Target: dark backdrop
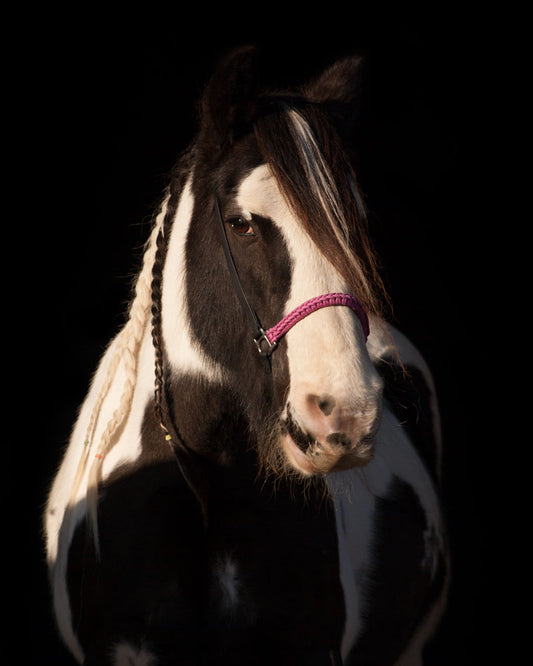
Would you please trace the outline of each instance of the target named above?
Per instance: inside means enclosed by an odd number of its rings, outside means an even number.
[[[14,201],[20,276],[27,277],[21,317],[11,332],[19,384],[15,390],[17,450],[25,477],[14,475],[13,482],[24,491],[17,526],[16,564],[22,564],[21,607],[15,626],[25,628],[15,645],[14,663],[70,664],[54,632],[40,532],[40,513],[47,489],[91,375],[108,340],[120,327],[153,213],[174,161],[196,129],[196,101],[217,59],[236,44],[255,43],[263,47],[263,79],[282,86],[303,82],[342,55],[358,53],[366,58],[361,104],[360,179],[369,206],[372,235],[384,266],[384,275],[394,304],[395,322],[423,352],[434,374],[441,402],[445,449],[445,501],[454,557],[454,579],[449,610],[433,664],[479,664],[492,649],[484,619],[490,616],[487,490],[494,447],[480,397],[487,342],[480,330],[485,314],[481,300],[487,220],[480,208],[478,147],[485,123],[479,109],[486,90],[478,32],[459,10],[433,10],[431,15],[407,10],[369,14],[357,6],[338,8],[330,3],[308,11],[301,26],[294,17],[289,25],[280,8],[259,5],[244,22],[217,9],[202,8],[198,15],[139,10],[117,17],[95,10],[34,14],[18,23],[20,39],[12,57],[16,62],[20,115],[8,129],[19,146],[15,177],[20,187]],[[23,369],[16,351],[23,332],[31,341]],[[491,592],[499,582],[490,576]]]

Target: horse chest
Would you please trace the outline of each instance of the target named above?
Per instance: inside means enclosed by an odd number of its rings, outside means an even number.
[[[73,618],[86,653],[108,651],[112,645],[138,646],[138,636],[146,636],[145,650],[184,659],[202,654],[207,663],[225,663],[223,655],[242,655],[243,663],[273,663],[278,655],[327,654],[332,647],[340,644],[344,623],[344,602],[339,580],[336,529],[332,506],[319,496],[296,501],[286,488],[273,491],[245,493],[214,487],[210,503],[210,524],[203,534],[197,508],[187,500],[171,466],[155,466],[123,477],[103,492],[100,506],[101,560],[95,559],[83,523],[79,527],[70,548],[68,579]],[[128,506],[129,512],[124,516],[123,507]]]
[[[326,501],[316,498],[299,502],[278,488],[274,495],[268,491],[248,498],[246,502],[234,498],[230,492],[227,503],[219,498],[208,538],[208,553],[210,588],[208,592],[209,624],[217,625],[216,632],[226,635],[234,628],[241,642],[245,633],[257,645],[265,641],[289,651],[297,646],[312,644],[325,646],[340,639],[344,621],[344,607],[339,577],[335,521],[332,508]]]
[[[341,591],[331,586],[331,572],[324,572],[323,562],[310,557],[308,565],[286,561],[281,552],[271,563],[262,557],[248,562],[245,555],[237,548],[230,552],[217,553],[210,571],[210,589],[206,606],[204,658],[210,663],[252,663],[256,664],[291,663],[303,658],[305,663],[329,664],[329,653],[339,645],[343,626],[343,610]],[[232,662],[225,661],[224,655],[232,655]]]

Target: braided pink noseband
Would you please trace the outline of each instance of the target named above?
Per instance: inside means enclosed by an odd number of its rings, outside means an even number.
[[[271,353],[283,336],[296,324],[310,314],[324,307],[337,306],[346,306],[353,310],[358,317],[361,324],[366,341],[369,334],[369,322],[367,314],[361,302],[353,295],[342,293],[329,293],[311,299],[305,302],[293,310],[274,326],[255,339],[258,349],[263,353],[267,352],[262,343],[268,346],[268,353]]]

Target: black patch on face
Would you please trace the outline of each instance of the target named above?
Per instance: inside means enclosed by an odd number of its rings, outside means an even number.
[[[377,498],[375,519],[376,529],[370,564],[370,583],[364,594],[367,603],[363,610],[364,621],[363,630],[357,643],[350,653],[347,665],[365,664],[365,666],[393,666],[409,643],[422,619],[442,591],[444,580],[441,554],[436,576],[432,579],[430,571],[430,563],[426,561],[426,543],[424,533],[427,527],[426,516],[412,487],[396,477],[391,482],[386,498]]]
[[[219,201],[223,219],[232,218],[239,210],[235,202],[235,193],[243,179],[261,162],[253,150],[253,144],[250,139],[237,148],[225,164],[223,168],[193,182],[194,209],[186,243],[186,266],[188,307],[193,333],[206,354],[223,365],[232,369],[242,367],[244,360],[254,359],[253,367],[260,367],[257,350],[251,339],[253,335],[245,319],[231,282],[218,233],[214,201],[216,196]],[[244,237],[236,234],[226,225],[227,236],[238,274],[247,299],[266,329],[278,322],[283,316],[283,308],[289,294],[291,282],[291,266],[288,251],[281,234],[272,220],[253,215],[252,223],[256,236]]]
[[[433,479],[438,484],[440,471],[438,467],[438,451],[431,406],[431,391],[422,373],[416,366],[406,365],[404,371],[395,360],[386,358],[380,360],[375,366],[378,372],[384,381],[384,399],[388,401],[391,409],[402,426],[407,430],[409,437]]]
[[[235,192],[242,181],[261,161],[252,136],[234,145],[221,166],[213,166],[203,177],[196,177],[193,182],[194,209],[186,243],[186,278],[187,302],[192,334],[204,353],[227,370],[226,384],[234,399],[234,410],[246,405],[249,425],[254,430],[263,423],[265,417],[279,413],[288,391],[289,377],[285,350],[287,345],[282,339],[272,358],[272,376],[267,373],[253,340],[253,334],[245,317],[232,284],[218,233],[215,209],[215,195],[219,201],[223,220],[236,214]],[[248,301],[257,314],[264,328],[268,329],[282,319],[291,284],[291,264],[287,247],[279,230],[272,220],[253,215],[254,237],[244,237],[236,234],[226,225],[228,239],[241,283]]]

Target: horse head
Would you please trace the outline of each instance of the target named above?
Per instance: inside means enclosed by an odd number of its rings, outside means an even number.
[[[342,143],[343,114],[349,115],[357,76],[358,60],[348,59],[336,64],[312,83],[294,93],[265,93],[257,90],[251,49],[242,49],[226,59],[213,76],[202,98],[199,135],[182,159],[170,190],[154,282],[161,293],[160,310],[161,338],[173,418],[180,437],[192,450],[221,464],[249,450],[249,441],[254,441],[260,462],[269,470],[312,476],[366,464],[373,458],[373,439],[380,420],[382,383],[369,357],[362,320],[350,307],[325,307],[313,312],[290,329],[267,360],[258,350],[231,277],[223,245],[226,238],[239,284],[251,311],[266,329],[305,302],[323,294],[352,294],[370,316],[371,325],[377,325],[381,286],[365,230],[364,211],[355,176]]]

